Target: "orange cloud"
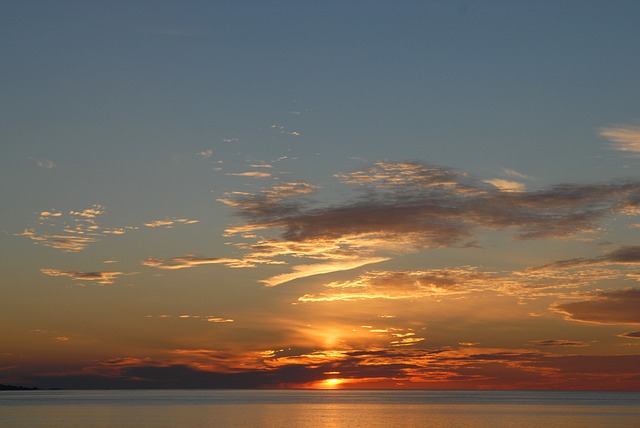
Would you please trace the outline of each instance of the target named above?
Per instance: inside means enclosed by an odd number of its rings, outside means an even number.
[[[378,257],[372,258],[358,258],[350,260],[341,260],[328,263],[305,265],[299,265],[292,268],[294,272],[277,275],[261,281],[267,286],[271,287],[302,278],[312,276],[353,269],[364,266],[369,264],[378,263],[388,260],[388,258]]]
[[[345,300],[392,299],[405,299],[468,293],[492,279],[489,275],[478,271],[475,267],[468,267],[445,269],[437,269],[425,271],[375,271],[367,272],[356,279],[325,284],[329,291],[318,294],[306,294],[298,299],[302,302],[311,302]]]
[[[524,349],[478,348],[462,348],[418,349],[410,347],[306,350],[293,348],[260,352],[235,352],[196,348],[168,350],[162,359],[134,356],[110,359],[74,369],[41,373],[30,371],[22,380],[41,385],[57,385],[69,389],[90,386],[130,388],[134,387],[191,388],[239,388],[314,387],[331,378],[342,379],[341,386],[347,388],[380,387],[470,389],[541,389],[640,390],[640,377],[637,372],[640,355],[561,355]]]

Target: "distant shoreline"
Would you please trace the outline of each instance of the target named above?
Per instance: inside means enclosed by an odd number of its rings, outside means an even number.
[[[27,391],[40,390],[39,388],[35,387],[27,387],[10,385],[6,385],[0,384],[0,391]]]

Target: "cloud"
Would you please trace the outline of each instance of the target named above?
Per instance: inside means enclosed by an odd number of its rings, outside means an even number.
[[[192,315],[188,314],[174,315],[163,314],[158,316],[148,315],[147,318],[153,318],[155,317],[165,319],[170,319],[170,318],[183,320],[188,319],[192,319],[209,322],[216,323],[231,323],[235,321],[232,319],[215,316],[209,315]]]
[[[91,221],[97,217],[105,212],[105,207],[97,204],[94,204],[92,207],[81,211],[70,211],[69,214],[73,216],[80,217],[87,221]]]
[[[151,228],[160,227],[170,228],[177,224],[192,224],[199,223],[199,220],[191,220],[183,218],[169,218],[162,220],[156,220],[148,223],[144,223],[144,225]]]
[[[544,347],[584,347],[591,346],[591,343],[587,342],[580,341],[576,341],[561,339],[553,339],[549,340],[536,340],[528,342],[537,346]]]
[[[108,228],[100,225],[99,218],[105,211],[105,207],[96,203],[89,208],[77,211],[73,210],[68,211],[64,218],[61,212],[55,210],[43,211],[39,213],[39,226],[26,228],[22,233],[14,234],[18,236],[25,236],[38,244],[69,252],[78,252],[84,250],[90,244],[98,241],[106,235],[123,235],[128,230],[138,229],[134,226],[129,226]]]
[[[640,339],[640,331],[629,331],[631,332],[619,334],[618,337],[622,337],[626,339]]]
[[[277,275],[261,281],[267,286],[271,287],[302,278],[312,276],[347,270],[350,270],[370,264],[383,262],[389,258],[377,257],[372,258],[358,258],[350,260],[343,260],[326,263],[307,265],[300,265],[292,267],[294,272]]]
[[[503,175],[522,179],[533,179],[534,177],[524,174],[512,169],[508,168],[501,168],[501,171]]]
[[[65,276],[70,277],[74,280],[85,281],[92,281],[104,285],[113,284],[119,275],[123,275],[123,272],[89,272],[67,271],[63,271],[55,269],[49,269],[45,268],[39,270],[44,274],[48,276]]]
[[[270,128],[275,129],[279,131],[279,133],[294,136],[300,136],[301,134],[300,132],[296,131],[291,131],[286,129],[284,125],[274,124],[270,126],[272,127]]]
[[[595,232],[601,219],[631,210],[637,210],[640,205],[640,183],[629,181],[595,184],[560,185],[538,191],[505,192],[457,171],[414,162],[389,163],[381,161],[368,169],[338,176],[345,182],[361,186],[364,191],[363,195],[332,206],[314,207],[307,201],[298,201],[271,196],[264,192],[256,194],[238,193],[228,194],[221,201],[237,208],[239,216],[246,220],[246,225],[227,228],[228,235],[262,230],[280,233],[280,241],[300,243],[315,242],[338,242],[343,250],[354,252],[388,250],[405,252],[437,247],[462,245],[477,234],[487,231],[509,231],[518,239],[549,238],[564,238],[578,234]],[[246,243],[245,248],[251,251],[251,245]]]
[[[31,373],[27,375],[29,382],[47,387],[59,387],[67,389],[100,388],[252,388],[311,387],[321,385],[327,378],[339,376],[346,385],[389,388],[400,385],[410,388],[503,389],[551,389],[602,390],[619,389],[638,390],[640,355],[603,356],[599,355],[559,355],[523,349],[477,348],[473,347],[421,349],[400,346],[386,349],[310,350],[292,348],[257,352],[225,352],[213,349],[175,349],[167,360],[133,357],[114,358],[72,371],[45,374]]]
[[[57,164],[53,161],[44,159],[40,160],[41,159],[27,158],[35,162],[38,167],[41,168],[48,169],[52,169],[57,168]]]
[[[640,339],[640,331],[635,331],[633,332],[629,332],[617,335],[619,337],[625,338]]]
[[[498,189],[504,192],[524,192],[525,188],[524,184],[518,182],[500,179],[491,179],[489,180],[483,180],[485,182],[492,185]]]
[[[556,261],[549,263],[539,267],[531,268],[530,271],[541,269],[551,270],[554,269],[565,269],[582,267],[587,266],[625,265],[640,265],[640,246],[623,246],[598,257],[590,258],[575,258]]]
[[[15,236],[24,236],[36,242],[46,246],[70,252],[76,252],[84,250],[89,244],[97,241],[97,239],[92,237],[81,236],[73,234],[67,235],[57,235],[39,234],[33,229],[26,229],[21,233]]]
[[[634,154],[640,153],[640,127],[634,126],[615,126],[617,127],[603,128],[600,131],[600,135],[608,139],[613,143],[612,147],[616,150],[627,152]]]
[[[217,200],[221,202],[239,209],[241,215],[248,216],[261,216],[264,211],[269,211],[270,208],[277,210],[281,209],[281,204],[288,199],[303,195],[311,194],[320,188],[317,186],[302,182],[287,182],[262,190],[256,194],[244,192],[229,192],[225,193],[225,197]]]
[[[313,294],[307,294],[299,298],[299,302],[314,302],[343,300],[347,301],[377,299],[409,299],[425,297],[435,297],[454,294],[463,294],[475,289],[479,285],[487,283],[490,278],[488,274],[483,273],[472,267],[461,267],[463,268],[438,269],[423,271],[377,271],[367,272],[352,280],[333,282],[323,285],[328,289],[325,293]]]
[[[211,158],[213,154],[213,150],[211,149],[206,149],[208,150],[204,150],[197,153],[197,156],[207,159]]]
[[[187,255],[189,256],[176,257],[167,259],[148,258],[141,262],[143,265],[162,269],[173,270],[191,268],[203,265],[220,264],[230,267],[236,268],[247,267],[252,267],[256,265],[244,260],[228,258],[210,258]]]
[[[40,217],[41,219],[45,219],[51,217],[59,217],[63,214],[62,213],[53,211],[53,212],[48,211],[44,211],[40,213]]]
[[[270,173],[268,173],[260,171],[247,171],[249,172],[233,173],[228,173],[225,175],[232,176],[252,177],[255,178],[268,178],[272,176]]]
[[[226,236],[241,238],[232,244],[244,251],[246,259],[290,263],[301,259],[322,260],[338,266],[345,260],[377,257],[389,259],[399,254],[441,247],[467,247],[480,234],[493,231],[509,232],[515,239],[556,239],[597,232],[601,222],[608,217],[634,214],[640,211],[640,182],[624,180],[592,184],[565,184],[529,191],[518,183],[505,180],[482,180],[452,169],[415,162],[390,162],[384,161],[354,172],[336,175],[343,183],[355,186],[360,192],[339,202],[322,206],[307,197],[320,188],[306,183],[287,183],[255,192],[228,192],[219,201],[236,209],[236,215],[245,222],[229,226],[225,232]],[[602,271],[551,273],[547,268],[545,278],[528,271],[535,280],[527,279],[523,273],[514,273],[501,283],[502,291],[557,287],[549,280],[563,278],[566,286],[576,286],[610,273]],[[322,272],[322,266],[303,263],[291,272],[269,278],[264,282],[271,285],[311,275],[316,267]],[[305,298],[337,298],[335,293],[305,296]]]
[[[619,290],[601,291],[590,294],[586,300],[564,303],[555,305],[552,309],[560,313],[564,313],[567,319],[575,321],[579,321],[603,324],[640,324],[640,288],[628,288]]]
[[[476,266],[462,266],[437,269],[408,271],[367,271],[352,279],[323,284],[324,292],[305,294],[297,300],[306,303],[316,302],[349,301],[380,299],[398,300],[399,299],[434,298],[478,292],[492,291],[504,295],[516,296],[522,299],[535,299],[541,297],[560,296],[565,298],[567,289],[584,287],[605,279],[609,280],[625,278],[630,275],[615,270],[600,268],[583,268],[572,270],[544,269],[492,272]]]

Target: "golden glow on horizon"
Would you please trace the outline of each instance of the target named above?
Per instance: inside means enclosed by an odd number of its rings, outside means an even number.
[[[344,379],[336,378],[329,378],[321,382],[320,388],[332,389],[335,388],[339,387],[344,381]]]

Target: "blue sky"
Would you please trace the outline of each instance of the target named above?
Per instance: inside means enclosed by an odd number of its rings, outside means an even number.
[[[244,368],[259,377],[288,365],[310,369],[314,357],[333,367],[345,386],[577,388],[581,378],[549,363],[555,358],[628,358],[634,365],[638,357],[637,308],[638,170],[640,103],[638,29],[640,6],[636,1],[353,1],[187,1],[74,2],[6,1],[0,6],[3,64],[0,70],[2,239],[3,299],[0,331],[9,344],[0,361],[0,380],[21,384],[139,387],[131,373],[151,367],[229,374]],[[440,355],[443,368],[459,355],[504,355],[507,351],[522,358],[517,364],[495,357],[505,372],[471,375],[466,371],[433,373],[411,366],[420,355]],[[414,369],[371,374],[363,360],[353,364],[363,372],[347,371],[347,362],[366,352],[384,356],[384,368],[403,360]],[[297,383],[288,379],[277,384],[319,386],[328,375],[314,372]],[[555,383],[532,368],[542,366],[565,373]],[[615,372],[588,375],[605,383],[617,378]],[[621,388],[638,388],[638,378],[629,378]],[[602,314],[611,303],[621,317]]]

